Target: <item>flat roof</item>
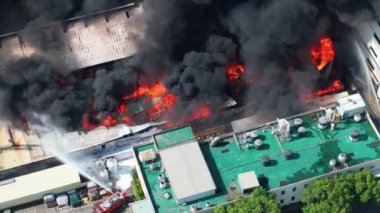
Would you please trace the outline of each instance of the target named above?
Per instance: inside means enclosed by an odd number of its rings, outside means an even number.
[[[240,189],[243,190],[252,189],[252,188],[260,186],[259,182],[258,181],[257,177],[254,171],[249,171],[247,172],[246,172],[238,174],[238,180]]]
[[[275,135],[272,135],[271,128],[276,127],[276,123],[256,128],[251,129],[245,132],[235,133],[234,136],[223,139],[217,146],[211,147],[207,144],[201,143],[200,147],[219,193],[213,196],[190,203],[185,206],[176,204],[175,199],[167,200],[162,198],[161,191],[155,187],[158,183],[157,176],[159,171],[153,173],[149,170],[149,166],[141,166],[143,175],[154,206],[158,212],[174,212],[189,211],[191,205],[195,203],[199,208],[204,208],[207,201],[211,202],[212,205],[222,204],[228,202],[228,193],[231,192],[230,186],[232,182],[238,183],[238,174],[250,171],[255,172],[261,185],[267,189],[273,189],[286,185],[332,172],[332,168],[328,165],[331,159],[336,159],[339,154],[343,152],[347,153],[348,157],[347,165],[350,167],[365,162],[380,158],[380,142],[376,131],[371,124],[370,118],[363,116],[363,120],[359,122],[354,122],[352,118],[342,119],[334,130],[326,129],[320,130],[317,125],[318,117],[322,115],[324,111],[315,111],[298,116],[303,120],[303,126],[307,129],[305,137],[297,137],[295,131],[297,131],[292,125],[291,132],[293,139],[288,142],[280,142]],[[263,146],[261,150],[251,149],[244,149],[241,135],[253,130],[257,131],[263,142]],[[358,142],[350,142],[349,135],[352,129],[360,129],[360,134]],[[292,150],[294,155],[287,161],[282,154],[283,150]],[[153,143],[135,148],[137,152],[146,149],[153,148]],[[264,166],[262,162],[262,156],[269,156],[270,160],[269,166]],[[293,119],[287,120],[293,125]],[[172,194],[171,187],[168,191]]]
[[[154,211],[151,206],[150,201],[146,199],[139,201],[129,204],[130,207],[132,211],[132,213],[154,213]]]
[[[185,199],[191,201],[192,196],[207,192],[214,191],[216,187],[210,172],[204,158],[201,150],[197,141],[183,144],[177,146],[161,150],[159,153],[167,175],[169,180],[170,185],[174,193],[175,197],[177,201]]]
[[[183,127],[176,129],[168,131],[154,135],[154,138],[156,142],[157,148],[161,149],[169,146],[184,142],[185,141],[189,141],[195,138],[194,134],[191,127],[189,126],[185,126],[187,127]]]
[[[73,167],[69,165],[65,164],[65,165],[58,166],[44,170],[13,178],[14,181],[12,181],[8,184],[0,185],[0,208],[6,208],[15,204],[17,205],[19,200],[25,200],[28,202],[41,198],[45,194],[51,193],[55,193],[55,189],[65,189],[67,187],[78,185],[78,187],[81,182],[80,177],[78,171]]]

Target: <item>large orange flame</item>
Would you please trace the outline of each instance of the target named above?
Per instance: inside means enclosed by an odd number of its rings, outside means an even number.
[[[329,94],[331,94],[335,92],[343,89],[344,87],[343,83],[339,80],[336,80],[332,82],[332,84],[326,88],[323,88],[315,91],[315,95],[319,96],[323,96]]]
[[[326,36],[323,36],[319,41],[319,43],[312,47],[311,52],[311,58],[312,62],[316,65],[317,69],[320,71],[330,62],[334,60],[335,54],[333,43],[332,39]]]
[[[179,121],[173,122],[169,122],[165,125],[168,127],[178,126],[191,122],[195,120],[199,120],[200,119],[209,117],[211,114],[211,110],[209,106],[208,105],[204,105],[204,106],[200,108],[194,112],[190,115],[184,118]]]

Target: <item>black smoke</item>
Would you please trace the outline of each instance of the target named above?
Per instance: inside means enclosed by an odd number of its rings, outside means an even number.
[[[142,78],[147,82],[163,81],[169,91],[179,97],[178,101],[170,115],[170,119],[182,118],[204,105],[210,106],[213,111],[221,110],[224,102],[230,97],[239,98],[256,110],[282,116],[302,110],[306,107],[300,100],[300,92],[312,92],[324,76],[319,74],[310,60],[310,47],[323,35],[328,35],[339,42],[340,37],[334,29],[338,26],[348,27],[360,23],[379,19],[379,0],[242,0],[235,1],[223,0],[196,0],[192,1],[170,0],[145,0],[143,4],[144,10],[145,38],[139,42],[139,52],[134,58],[115,63],[112,68],[98,70],[92,78],[81,77],[76,73],[67,73],[58,64],[46,59],[32,57],[12,64],[0,79],[1,114],[9,120],[19,124],[24,116],[29,122],[42,122],[38,115],[45,115],[53,124],[69,130],[80,129],[83,121],[83,115],[95,112],[99,116],[114,112],[123,95],[130,93],[139,85]],[[97,5],[91,1],[47,1],[40,0],[34,5],[24,4],[31,22],[47,23],[51,21],[63,19],[79,14],[84,14],[119,5],[118,1],[99,1]],[[225,68],[232,64],[244,64],[246,70],[244,74],[245,88],[240,94],[229,91]],[[33,42],[52,49],[60,38],[60,33],[58,29],[49,43],[43,38]],[[60,83],[61,78],[65,79],[65,84]]]
[[[120,61],[114,65],[112,71],[103,69],[96,72],[96,76],[87,76],[80,73],[72,73],[68,75],[65,70],[61,70],[59,66],[55,66],[49,61],[40,57],[32,56],[32,57],[19,60],[9,66],[6,72],[0,73],[0,95],[1,99],[0,112],[2,119],[10,121],[16,126],[20,128],[27,128],[25,121],[27,120],[29,123],[42,125],[48,123],[67,130],[78,130],[82,128],[83,118],[84,114],[94,114],[92,110],[97,112],[98,117],[93,118],[92,123],[97,124],[103,119],[102,115],[113,111],[118,104],[118,100],[127,93],[132,91],[136,88],[138,71],[128,65],[124,61]]]

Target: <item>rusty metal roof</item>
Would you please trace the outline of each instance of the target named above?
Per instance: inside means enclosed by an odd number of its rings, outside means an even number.
[[[10,61],[12,61],[35,54],[50,58],[57,60],[70,70],[75,70],[93,66],[131,56],[137,52],[137,45],[136,41],[143,36],[142,29],[142,15],[141,8],[133,9],[127,7],[104,14],[98,14],[95,16],[66,21],[65,23],[59,22],[35,29],[25,34],[21,32],[9,34],[1,38],[0,53],[0,70],[4,69]],[[25,36],[36,37],[42,34],[46,35],[52,28],[59,33],[60,38],[60,42],[58,47],[46,49],[42,50],[31,43]],[[47,37],[43,37],[43,42],[48,42]]]

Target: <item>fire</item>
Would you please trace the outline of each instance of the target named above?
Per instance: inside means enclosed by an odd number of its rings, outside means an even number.
[[[152,103],[152,106],[148,110],[149,116],[151,119],[162,114],[164,111],[170,109],[175,103],[177,99],[177,97],[169,92],[165,86],[162,82],[159,82],[151,86],[146,85],[138,87],[135,91],[130,94],[123,97],[123,101],[127,101],[135,99],[139,99],[143,97],[145,97],[145,103]]]
[[[91,122],[91,118],[95,118],[97,116],[93,117],[95,116],[89,114],[85,114],[84,116],[83,114],[82,129],[85,131],[89,131],[96,128],[99,125],[94,124]]]
[[[120,101],[119,106],[115,109],[115,113],[107,115],[100,123],[101,126],[109,127],[114,126],[120,123],[125,123],[130,125],[134,124],[132,117],[128,115],[127,108],[127,103],[132,100],[145,100],[142,104],[146,107],[146,111],[148,114],[150,120],[152,120],[156,117],[160,116],[164,112],[169,109],[175,104],[177,100],[176,96],[169,92],[162,82],[159,82],[152,85],[145,85],[137,87],[133,92],[124,96]],[[82,127],[84,131],[89,131],[99,126],[92,123],[91,120],[96,120],[97,114],[92,100],[90,104],[91,113],[84,115],[83,120]]]
[[[147,85],[138,87],[132,94],[129,94],[123,97],[123,100],[127,101],[133,99],[137,99],[143,96],[145,96],[149,98],[160,97],[166,93],[167,93],[167,89],[166,88],[161,81],[151,86]]]
[[[118,124],[118,120],[116,119],[111,115],[107,115],[103,121],[102,120],[102,125],[106,127],[109,127],[114,126]]]
[[[242,77],[245,71],[245,69],[243,65],[241,64],[237,64],[235,65],[227,66],[225,70],[226,77],[228,81],[227,83],[234,88],[235,92],[238,93],[240,92],[242,87],[244,87],[245,83]]]
[[[331,85],[329,87],[317,90],[316,92],[315,90],[315,95],[320,96],[322,96],[333,93],[337,91],[342,90],[344,87],[343,83],[339,80],[334,80],[336,81],[333,81]]]
[[[204,106],[200,108],[196,111],[194,112],[190,115],[184,118],[179,121],[175,122],[170,122],[165,125],[168,127],[179,126],[184,124],[187,123],[191,122],[195,120],[206,118],[210,116],[211,114],[211,110],[209,106],[208,105],[204,105]]]
[[[323,36],[320,40],[318,44],[312,47],[311,52],[311,58],[312,62],[316,65],[317,68],[320,72],[329,62],[333,61],[334,57],[335,57],[335,53],[333,44],[332,39],[326,36]]]
[[[239,64],[237,65],[228,66],[226,69],[226,73],[227,77],[230,82],[233,82],[241,78],[241,77],[245,70],[243,65]]]

